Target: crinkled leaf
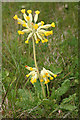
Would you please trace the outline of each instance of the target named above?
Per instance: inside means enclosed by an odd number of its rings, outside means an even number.
[[[67,103],[74,99],[76,97],[76,93],[72,95],[71,95],[67,98],[63,99],[63,100],[61,104]]]
[[[63,109],[71,111],[77,108],[76,106],[69,104],[64,104],[59,107],[62,109]]]
[[[70,87],[70,80],[66,80],[62,83],[61,87],[56,90],[55,93],[57,97],[60,96],[61,96],[67,92]]]

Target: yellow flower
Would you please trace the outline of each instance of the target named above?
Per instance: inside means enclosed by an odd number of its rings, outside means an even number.
[[[40,34],[43,36],[44,36],[44,34]]]
[[[45,34],[46,36],[54,34],[53,33],[53,31],[46,31]]]
[[[27,25],[25,24],[23,24],[23,27],[27,27]]]
[[[30,42],[27,40],[24,42],[28,44]]]
[[[34,82],[31,78],[30,82],[33,84],[34,84]]]
[[[38,80],[35,79],[32,81],[36,82]]]
[[[47,76],[43,75],[43,79],[44,78]]]
[[[41,21],[42,27],[44,25],[44,21]]]
[[[18,18],[18,16],[16,15],[13,17],[16,21]]]
[[[24,32],[20,31],[18,31],[19,36],[20,34],[24,34]]]
[[[50,77],[50,80],[53,80],[53,77]]]
[[[46,41],[42,40],[42,44],[43,43]]]
[[[27,12],[28,14],[32,13],[32,10],[27,10]]]
[[[25,23],[26,23],[24,19],[23,21]]]
[[[29,15],[28,17],[27,15],[26,18],[29,22],[30,18]]]
[[[48,80],[47,78],[47,82],[50,82],[49,78]]]
[[[26,75],[26,77],[29,77],[29,75]]]
[[[47,81],[46,80],[44,84],[47,84],[49,82]]]
[[[19,21],[18,24],[21,24]]]
[[[34,27],[36,30],[38,28],[38,24],[35,24]]]
[[[31,81],[29,81],[33,84],[37,82],[37,80],[32,78],[31,77]]]
[[[54,22],[50,25],[53,27],[55,27],[55,23]]]
[[[40,82],[43,82],[43,79],[41,79]]]
[[[48,42],[48,39],[43,40],[46,42]]]
[[[50,35],[54,34],[53,33],[52,29],[50,32]]]
[[[30,71],[34,70],[32,69],[34,68],[30,67]]]
[[[21,12],[24,13],[25,13],[25,9],[22,9]]]
[[[40,41],[36,40],[36,44],[40,43],[38,42]]]
[[[54,74],[54,78],[58,77],[56,76],[58,75]]]
[[[40,39],[37,39],[37,41],[40,41]]]
[[[41,12],[37,10],[37,11],[34,12],[37,14],[39,14]]]
[[[48,70],[47,71],[44,67],[43,70],[42,69],[40,74],[41,76],[45,81],[45,85],[46,84],[49,82],[51,82],[49,81],[54,79],[53,78],[52,76],[54,76],[56,78],[57,75]],[[50,80],[49,79],[47,78],[50,78]],[[47,82],[46,83],[46,81],[47,81]]]
[[[45,33],[45,37],[46,36],[50,35],[48,31],[46,31]]]

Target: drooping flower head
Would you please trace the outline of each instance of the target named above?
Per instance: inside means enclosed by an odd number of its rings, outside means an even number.
[[[46,70],[44,67],[42,71],[41,69],[40,75],[40,79],[41,77],[40,82],[44,82],[44,84],[48,84],[50,81],[51,80],[52,80],[57,77],[57,75],[53,73],[49,70]],[[31,77],[30,83],[31,82],[33,84],[38,81],[36,80],[39,78],[38,73],[36,68],[28,67],[30,66],[25,66],[26,68],[27,69],[31,72],[25,76],[28,77],[32,76]]]
[[[48,36],[53,34],[53,31],[52,30],[50,31],[45,30],[51,27],[55,27],[55,23],[53,22],[50,24],[48,24],[44,25],[44,21],[41,21],[38,23],[37,24],[38,16],[40,13],[40,11],[36,10],[38,11],[35,11],[34,21],[32,15],[32,10],[27,10],[28,16],[26,13],[26,10],[24,9],[21,10],[21,11],[23,14],[24,20],[23,20],[17,17],[19,16],[15,15],[13,18],[18,21],[18,24],[20,24],[25,28],[21,31],[20,29],[18,32],[19,36],[21,33],[23,35],[25,33],[29,34],[26,41],[24,42],[28,44],[30,38],[33,37],[34,37],[36,44],[39,43],[40,40],[43,42],[41,43],[48,42],[48,39],[44,36]]]
[[[39,82],[43,82],[44,80],[44,84],[48,84],[50,81],[51,80],[52,80],[57,77],[57,75],[53,73],[49,70],[46,70],[44,67],[42,71],[41,69],[40,77],[41,75],[41,81]]]
[[[31,72],[25,76],[28,77],[32,76],[31,77],[31,80],[30,81],[33,85],[36,81],[37,83],[38,76],[37,69],[35,68],[30,67],[26,65],[26,67],[25,65],[26,69],[27,69]]]

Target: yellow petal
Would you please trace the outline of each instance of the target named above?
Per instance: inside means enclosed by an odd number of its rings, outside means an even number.
[[[43,75],[43,79],[44,78],[47,76]]]
[[[37,11],[34,12],[37,14],[39,14],[41,12],[37,10]]]
[[[46,41],[42,40],[42,44],[43,43]]]
[[[48,80],[47,78],[47,82],[50,82],[49,78]]]
[[[40,82],[43,82],[43,79],[41,79]]]
[[[21,24],[19,21],[18,24]]]
[[[24,42],[28,44],[30,42],[27,40]]]
[[[32,13],[32,10],[27,10],[27,12],[28,14]]]
[[[38,42],[40,41],[36,40],[36,44],[40,43]]]
[[[35,24],[34,27],[36,30],[38,28],[38,24]]]
[[[25,24],[23,24],[23,27],[27,27],[27,25]]]
[[[30,18],[29,15],[28,17],[27,15],[26,18],[29,22]]]
[[[48,39],[43,40],[46,42],[48,42]]]
[[[36,80],[35,78],[33,81],[34,83],[38,81]]]
[[[37,39],[37,41],[40,41],[40,39]]]
[[[54,77],[55,78],[58,76],[55,74]]]
[[[25,13],[25,9],[22,9],[21,12],[24,13]]]
[[[50,25],[53,27],[55,27],[55,23],[54,22]]]
[[[41,21],[42,27],[44,25],[44,21]]]
[[[50,80],[53,80],[53,77],[50,77]]]
[[[16,21],[18,18],[18,16],[16,15],[13,17]]]
[[[26,77],[29,77],[29,75],[26,75]]]
[[[44,84],[47,84],[49,82],[47,81],[46,80]]]
[[[18,31],[19,36],[20,34],[24,34],[24,32],[20,31]]]
[[[30,71],[34,70],[32,69],[34,68],[30,67]]]

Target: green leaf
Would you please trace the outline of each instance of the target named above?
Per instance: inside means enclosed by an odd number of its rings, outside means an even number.
[[[50,98],[54,99],[55,97],[55,88],[53,86],[52,91]]]
[[[70,110],[71,111],[77,108],[76,106],[69,104],[64,104],[60,106],[61,109]]]
[[[72,95],[71,95],[67,98],[63,99],[63,100],[61,104],[67,103],[74,99],[76,97],[76,93]]]
[[[66,80],[62,83],[61,87],[56,90],[55,93],[57,97],[60,96],[61,96],[67,92],[70,87],[70,80]]]
[[[41,91],[42,93],[41,88],[41,86],[39,81],[37,79],[37,82],[33,84],[35,88],[35,91],[37,95],[37,97],[42,97]]]

